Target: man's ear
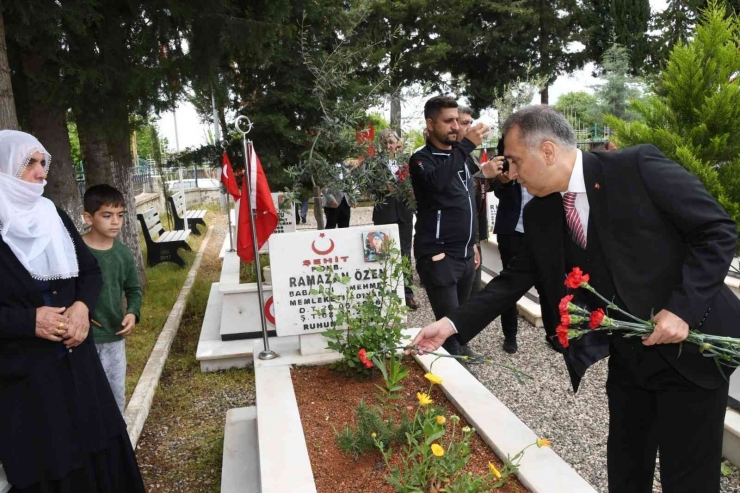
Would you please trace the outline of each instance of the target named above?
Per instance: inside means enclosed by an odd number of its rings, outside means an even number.
[[[432,118],[427,118],[426,121],[426,126],[427,130],[431,133],[434,127],[434,120],[430,119]]]
[[[541,151],[543,154],[545,161],[547,165],[551,165],[555,164],[556,154],[557,156],[557,150],[555,144],[551,141],[544,141],[541,146]]]
[[[90,213],[86,212],[84,212],[83,215],[83,219],[86,225],[91,226],[93,221],[92,215]]]

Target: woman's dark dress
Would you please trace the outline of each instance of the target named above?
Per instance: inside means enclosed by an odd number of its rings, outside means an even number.
[[[145,491],[123,419],[118,409],[94,347],[91,333],[79,347],[68,350],[62,344],[35,337],[35,309],[41,306],[70,307],[76,300],[85,303],[92,314],[102,282],[99,267],[66,214],[58,212],[71,235],[76,249],[80,272],[77,278],[51,281],[47,283],[34,281],[0,237],[0,333],[0,458],[15,493],[124,493]]]

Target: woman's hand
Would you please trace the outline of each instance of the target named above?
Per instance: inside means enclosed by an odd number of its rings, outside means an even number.
[[[44,306],[36,309],[36,316],[35,333],[37,337],[56,342],[61,342],[63,336],[67,333],[69,322],[68,316],[64,314],[66,308],[57,308]]]
[[[80,345],[87,337],[89,330],[89,311],[86,305],[81,302],[76,302],[63,313],[69,318],[69,327],[64,337],[64,343],[67,348],[72,348]]]

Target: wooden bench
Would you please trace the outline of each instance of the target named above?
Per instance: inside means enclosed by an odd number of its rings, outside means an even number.
[[[159,214],[153,207],[145,212],[137,215],[139,220],[147,248],[147,263],[150,268],[162,262],[172,262],[182,267],[186,266],[183,260],[178,253],[178,249],[183,248],[188,251],[192,251],[186,240],[190,234],[190,231],[184,230],[178,230],[166,232],[163,227],[160,220]],[[157,240],[152,238],[157,235]]]
[[[185,230],[185,218],[187,220],[189,227],[193,234],[200,235],[197,225],[201,223],[205,229],[206,225],[203,219],[207,211],[203,210],[186,210],[185,205],[185,196],[184,192],[180,191],[168,197],[170,207],[174,220],[176,230]]]

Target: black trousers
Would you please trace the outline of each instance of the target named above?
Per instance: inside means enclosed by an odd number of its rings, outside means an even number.
[[[504,269],[518,253],[524,244],[524,233],[514,232],[509,234],[498,234],[497,237],[500,256]],[[518,315],[516,304],[501,314],[501,319],[502,331],[506,337],[516,337],[518,328]]]
[[[729,384],[725,382],[718,389],[708,390],[698,387],[679,374],[655,350],[653,355],[647,353],[637,366],[632,359],[618,353],[610,355],[609,372],[606,386],[610,413],[609,435],[607,448],[609,493],[651,493],[657,452],[659,451],[662,489],[664,493],[718,493],[720,489],[720,475],[723,429]],[[637,347],[632,351],[644,351]]]
[[[351,211],[351,209],[345,198],[343,197],[337,208],[324,207],[324,210],[326,218],[326,224],[325,229],[344,228],[349,227]]]
[[[413,223],[406,223],[400,222],[388,223],[378,221],[380,222],[374,222],[375,225],[397,224],[398,226],[400,241],[400,248],[402,256],[409,260],[409,267],[411,264],[411,258],[410,258],[412,246],[413,227]],[[413,281],[410,272],[409,275],[405,276],[404,283],[405,298],[413,298],[413,292],[412,287]]]
[[[429,257],[417,258],[417,270],[426,291],[436,319],[441,319],[451,311],[467,301],[470,297],[475,276],[475,263],[474,256],[463,259],[446,255],[442,260],[434,261]],[[455,335],[447,339],[443,346],[450,354],[461,354],[461,346],[458,336]]]

